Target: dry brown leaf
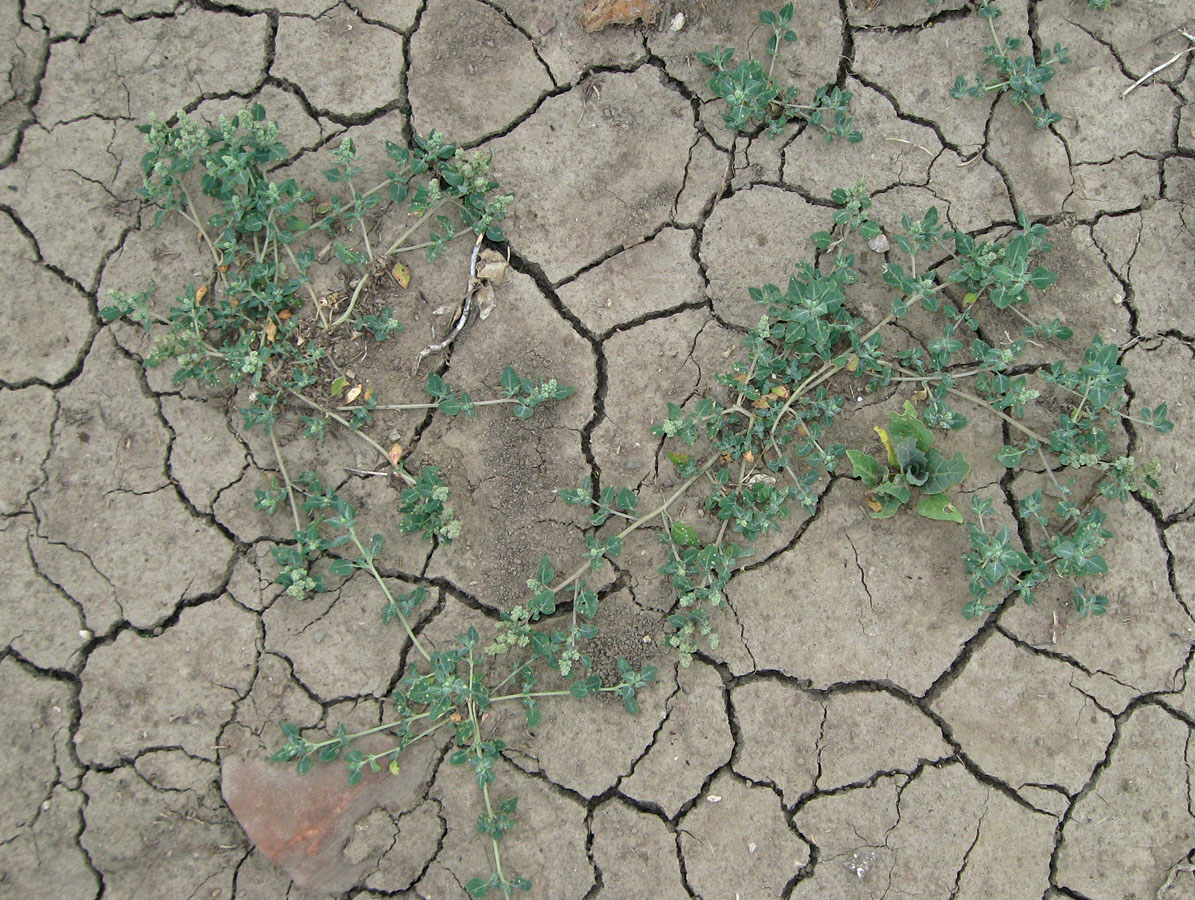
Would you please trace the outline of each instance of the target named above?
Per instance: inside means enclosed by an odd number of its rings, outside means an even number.
[[[208,285],[200,285],[196,291],[195,299],[197,303],[203,301],[208,292]]]
[[[349,390],[345,397],[345,402],[348,404],[352,404],[361,394],[363,390],[363,384],[358,384]]]
[[[390,462],[393,466],[398,466],[403,454],[404,449],[400,443],[395,442],[388,451],[387,455]]]
[[[480,253],[481,266],[477,271],[476,276],[479,280],[495,284],[501,283],[509,266],[508,260],[501,254],[489,248]]]
[[[587,0],[581,12],[580,21],[585,32],[595,32],[613,25],[632,25],[641,20],[648,25],[655,25],[659,12],[659,7],[648,0]]]
[[[872,509],[872,511],[877,513],[881,512],[883,508],[883,504],[876,500],[872,498],[868,498],[867,501],[868,506]]]
[[[274,321],[271,320],[266,323],[264,331],[266,339],[269,343],[273,343],[276,339],[277,327]]]
[[[480,320],[486,320],[495,308],[495,292],[491,284],[485,283],[479,289],[476,294]]]

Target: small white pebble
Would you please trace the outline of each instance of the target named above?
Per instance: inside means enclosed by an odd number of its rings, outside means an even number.
[[[669,30],[672,32],[679,32],[684,27],[685,19],[683,12],[678,12],[672,19],[669,26]]]
[[[82,639],[86,640],[90,640],[93,636],[92,632],[88,629],[82,629],[78,631],[78,636]]]
[[[882,233],[881,233],[867,242],[870,249],[877,253],[885,253],[889,248],[889,239]]]
[[[757,848],[756,842],[749,842],[748,847],[749,853],[754,854]]]
[[[711,795],[713,794],[707,796],[707,801],[711,803],[719,803],[723,798],[719,795]]]

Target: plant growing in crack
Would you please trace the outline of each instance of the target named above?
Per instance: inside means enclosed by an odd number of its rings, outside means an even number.
[[[912,402],[906,399],[903,412],[890,414],[888,428],[874,427],[886,454],[881,460],[858,450],[846,449],[846,455],[853,468],[852,477],[859,478],[868,489],[867,501],[874,518],[890,518],[917,492],[916,513],[926,518],[963,523],[962,516],[945,492],[948,488],[961,483],[971,469],[960,451],[947,460],[934,445],[934,434],[920,419]]]
[[[431,402],[385,404],[336,366],[329,350],[346,329],[383,342],[402,329],[389,306],[371,307],[370,282],[388,271],[400,285],[410,272],[393,257],[420,249],[433,261],[456,236],[475,235],[468,290],[480,287],[476,265],[482,240],[502,241],[500,222],[510,201],[486,175],[490,159],[461,151],[434,132],[407,148],[388,142],[387,154],[398,166],[377,186],[359,190],[356,147],[346,138],[335,151],[326,179],[349,190],[319,203],[310,222],[299,214],[316,196],[293,181],[271,182],[267,167],[288,157],[262,107],[255,106],[208,129],[181,113],[171,124],[155,120],[143,128],[150,148],[142,163],[146,178],[143,196],[158,206],[155,225],[175,211],[198,231],[213,258],[214,283],[188,287],[164,316],[152,307],[153,287],[134,295],[115,291],[101,314],[108,322],[124,317],[157,335],[146,366],[176,361],[175,382],[250,386],[250,405],[240,410],[247,427],[261,426],[275,453],[279,473],[266,489],[256,491],[256,506],[270,514],[289,506],[295,526],[293,542],[273,548],[281,570],[275,581],[294,599],[328,588],[312,562],[331,555],[327,575],[345,579],[360,569],[376,582],[383,599],[382,621],[396,621],[422,661],[410,664],[391,700],[397,719],[353,735],[340,726],[329,740],[310,741],[291,723],[281,725],[286,742],[273,758],[295,761],[300,776],[318,761],[345,760],[351,784],[386,763],[395,775],[404,749],[441,731],[451,732],[456,746],[449,762],[471,767],[485,806],[477,830],[491,841],[494,871],[467,884],[471,896],[530,889],[531,881],[505,872],[498,842],[514,824],[517,797],[494,801],[489,790],[504,743],[483,734],[482,719],[494,704],[520,702],[531,727],[539,720],[541,698],[614,694],[631,713],[638,710],[637,694],[656,674],[650,665],[638,671],[619,659],[620,682],[603,687],[581,645],[596,634],[597,595],[580,576],[620,549],[615,539],[592,548],[584,565],[570,578],[552,587],[555,571],[547,558],[539,566],[526,616],[513,610],[495,639],[485,647],[475,627],[458,636],[452,649],[429,648],[411,624],[427,588],[395,595],[377,567],[386,536],[359,534],[355,508],[311,470],[291,478],[274,432],[282,416],[300,415],[306,437],[321,439],[332,422],[375,449],[401,483],[399,531],[447,544],[460,535],[460,524],[449,505],[449,489],[434,464],[408,473],[398,444],[387,449],[364,430],[380,410],[426,410],[472,418],[481,406],[509,406],[514,418],[529,419],[541,405],[570,397],[573,388],[503,368],[495,397],[477,398],[432,371],[425,384]],[[383,190],[392,203],[407,203],[408,224],[384,252],[375,253],[366,214],[380,204]],[[360,271],[350,296],[318,297],[311,285],[311,271],[332,252],[340,265]],[[571,620],[567,631],[537,632],[528,624],[556,611],[556,594],[570,588]],[[391,750],[367,754],[351,744],[362,737],[383,732],[396,739]],[[493,659],[526,650],[506,675],[494,675]],[[556,672],[562,684],[536,690],[543,665]],[[201,197],[217,209],[204,219]],[[321,251],[311,241],[331,237]]]
[[[589,511],[590,534],[572,569],[544,556],[527,582],[527,600],[501,613],[490,636],[471,626],[442,647],[429,641],[415,622],[427,585],[394,593],[378,567],[387,536],[363,537],[353,505],[311,471],[291,478],[273,432],[282,415],[302,414],[308,436],[318,439],[333,422],[373,447],[400,480],[401,531],[448,543],[459,533],[446,484],[433,465],[408,473],[401,448],[382,446],[364,430],[381,409],[422,409],[469,417],[483,406],[506,405],[521,419],[572,389],[504,369],[495,395],[478,399],[437,372],[427,376],[428,402],[386,405],[327,362],[327,344],[345,325],[384,341],[400,328],[389,307],[374,308],[366,279],[381,278],[403,250],[424,249],[432,258],[460,233],[482,238],[494,239],[508,200],[489,198],[488,160],[463,154],[434,134],[409,149],[387,147],[398,168],[378,187],[359,190],[355,148],[342,142],[327,179],[348,188],[348,196],[326,201],[308,223],[299,214],[312,195],[291,182],[271,185],[265,167],[287,157],[259,107],[211,130],[180,120],[150,125],[146,197],[182,214],[203,235],[218,274],[212,284],[188,289],[165,316],[152,309],[149,293],[114,296],[104,318],[127,317],[160,335],[147,364],[176,359],[179,380],[251,386],[245,423],[263,426],[278,459],[278,478],[256,500],[269,513],[288,507],[295,521],[294,542],[278,548],[279,582],[296,598],[326,587],[311,563],[329,556],[328,576],[347,579],[363,571],[380,589],[382,619],[399,627],[410,652],[383,723],[353,734],[340,725],[326,738],[283,722],[283,743],[272,759],[293,762],[301,776],[317,762],[346,764],[350,783],[385,769],[398,776],[403,753],[419,741],[445,739],[450,764],[469,768],[481,795],[476,830],[488,841],[493,867],[464,886],[473,898],[531,889],[531,880],[504,867],[501,843],[515,825],[519,799],[496,796],[497,764],[507,747],[486,722],[486,712],[505,703],[520,706],[529,729],[540,723],[544,700],[612,695],[632,714],[657,671],[618,660],[617,680],[604,684],[588,651],[603,593],[585,579],[619,556],[632,533],[651,530],[663,546],[661,569],[675,594],[666,641],[686,666],[703,646],[716,651],[715,614],[756,541],[781,525],[793,503],[815,516],[826,482],[848,458],[877,517],[895,516],[909,502],[922,516],[965,524],[970,548],[962,558],[971,582],[967,616],[984,615],[1019,596],[1029,602],[1050,578],[1066,581],[1079,615],[1100,614],[1109,602],[1088,585],[1109,568],[1101,549],[1112,536],[1097,498],[1123,501],[1156,488],[1157,469],[1118,453],[1113,435],[1127,423],[1170,430],[1165,404],[1129,415],[1119,348],[1094,338],[1080,365],[1019,363],[1029,342],[1066,340],[1071,332],[1061,321],[1035,321],[1025,310],[1057,277],[1038,261],[1049,249],[1047,230],[1025,219],[998,241],[946,229],[934,208],[904,220],[891,242],[905,259],[885,265],[883,283],[895,292],[887,314],[871,322],[856,312],[849,296],[860,275],[850,243],[879,236],[865,185],[835,191],[834,228],[810,236],[818,254],[798,266],[784,289],[771,284],[750,289],[763,314],[743,338],[743,355],[717,379],[717,391],[686,404],[668,403],[666,418],[653,428],[682,482],[659,503],[643,511],[636,490],[603,484],[597,471],[559,498]],[[970,473],[965,459],[938,451],[936,434],[966,427],[960,400],[1002,422],[1008,442],[995,456],[1009,470],[1023,469],[1043,483],[1010,510],[1017,525],[999,524],[994,502],[974,497],[967,523],[946,494]],[[910,393],[879,434],[883,457],[833,442],[833,425],[859,387],[867,393]],[[350,295],[333,302],[310,291],[309,272],[323,254],[307,241],[317,233],[340,264],[363,270]],[[382,190],[417,215],[388,250],[375,256],[367,214]],[[1018,320],[1023,337],[998,345],[985,339],[977,312],[987,308]],[[916,312],[940,330],[897,351],[884,347],[885,337]],[[1065,407],[1047,435],[1024,420],[1046,392]],[[684,522],[674,512],[689,492],[703,493],[704,521]],[[188,181],[195,166],[203,166],[198,195],[216,202],[217,211],[203,219]],[[776,50],[791,16],[783,8],[773,21]],[[360,742],[378,735],[389,743],[378,751]]]
[[[719,379],[727,394],[699,398],[688,411],[670,402],[666,419],[652,430],[659,437],[710,448],[704,457],[671,451],[669,458],[686,481],[682,489],[706,485],[705,507],[718,524],[716,534],[702,537],[695,526],[672,521],[664,509],[654,527],[671,555],[661,572],[671,577],[677,595],[668,642],[688,662],[703,637],[712,650],[718,646],[710,611],[725,604],[724,590],[757,538],[778,525],[794,500],[811,516],[818,510],[818,484],[846,457],[867,489],[872,516],[888,518],[916,496],[915,508],[923,517],[963,523],[963,515],[945,492],[965,479],[970,467],[960,452],[948,458],[935,448],[934,430],[959,431],[968,419],[954,404],[961,400],[999,419],[1015,438],[995,455],[1009,470],[1020,468],[1027,454],[1039,461],[1049,486],[1023,496],[1017,508],[1025,550],[1007,525],[989,534],[993,504],[977,501],[970,508],[976,521],[967,525],[971,549],[963,556],[973,594],[963,611],[969,617],[993,612],[988,596],[1032,598],[1051,576],[1070,582],[1070,598],[1081,616],[1103,612],[1108,598],[1090,592],[1086,581],[1108,570],[1100,549],[1111,536],[1097,498],[1127,500],[1131,492],[1147,496],[1157,485],[1157,467],[1114,452],[1112,435],[1124,422],[1170,431],[1165,404],[1129,416],[1118,347],[1093,339],[1078,370],[1065,363],[1017,365],[1029,342],[1069,339],[1072,331],[1059,320],[1037,321],[1025,314],[1034,294],[1052,286],[1057,275],[1035,261],[1049,250],[1046,227],[1022,219],[1019,228],[1002,241],[979,241],[964,232],[946,231],[933,207],[918,218],[905,217],[892,243],[908,260],[886,265],[882,280],[897,291],[889,314],[873,324],[852,314],[847,293],[860,277],[845,242],[878,234],[863,185],[835,191],[835,229],[811,235],[822,255],[819,266],[802,262],[784,290],[769,284],[749,291],[767,312],[744,338],[745,357]],[[881,459],[829,441],[830,428],[846,404],[842,380],[862,380],[865,393],[892,392],[907,384],[917,391],[878,433],[885,452]],[[565,502],[591,504],[596,526],[617,515],[635,525],[633,493],[587,484],[561,495]],[[883,335],[917,308],[941,320],[941,332],[898,352],[884,350]],[[976,312],[985,305],[1019,319],[1023,336],[998,348],[984,341]],[[1026,425],[1023,418],[1047,389],[1075,401],[1047,436]],[[971,334],[968,358],[959,360],[967,333]],[[924,258],[945,258],[924,268]],[[1079,475],[1090,476],[1080,493]]]
[[[990,79],[981,72],[976,75],[974,84],[969,84],[964,76],[958,76],[950,92],[954,98],[960,99],[967,96],[982,97],[994,92],[998,94],[1006,93],[1011,104],[1025,107],[1032,115],[1036,128],[1044,128],[1060,120],[1061,116],[1047,108],[1044,101],[1045,85],[1054,77],[1056,65],[1070,63],[1069,51],[1057,42],[1052,50],[1043,50],[1039,58],[1011,55],[1021,48],[1022,41],[1018,38],[999,38],[994,22],[1003,12],[992,2],[981,2],[978,8],[978,14],[987,21],[994,42],[984,47],[985,63],[996,71],[996,76]]]
[[[485,734],[481,714],[496,702],[522,704],[530,728],[539,723],[541,699],[615,693],[631,713],[637,711],[637,694],[656,674],[651,666],[637,672],[620,660],[618,684],[602,685],[583,646],[598,633],[592,622],[602,597],[583,578],[618,556],[631,533],[649,528],[666,548],[662,572],[676,591],[667,642],[687,665],[702,645],[718,648],[711,612],[727,604],[725,590],[758,538],[778,526],[794,500],[810,515],[818,512],[819,484],[846,457],[869,491],[868,501],[876,517],[892,516],[918,492],[916,510],[924,517],[964,523],[945,491],[965,480],[970,468],[960,452],[948,458],[937,449],[934,430],[960,431],[968,421],[952,404],[960,399],[1001,420],[1021,441],[1001,448],[996,457],[1011,470],[1033,453],[1054,490],[1048,504],[1041,488],[1023,497],[1016,512],[1023,529],[989,527],[995,511],[992,501],[973,497],[964,564],[972,580],[967,616],[989,613],[988,594],[1029,599],[1052,576],[1069,582],[1079,615],[1101,614],[1108,600],[1087,590],[1086,581],[1108,570],[1100,549],[1111,536],[1096,497],[1123,500],[1156,487],[1156,470],[1113,452],[1110,431],[1126,420],[1168,431],[1165,405],[1128,416],[1118,348],[1094,339],[1077,371],[1065,364],[1015,366],[1030,340],[1065,340],[1070,332],[1060,321],[1036,322],[1024,312],[1035,292],[1049,288],[1056,276],[1033,260],[1049,250],[1046,229],[1025,220],[1003,241],[983,241],[943,227],[934,208],[915,219],[905,216],[893,242],[908,260],[886,265],[884,282],[897,290],[889,314],[873,324],[851,313],[847,292],[859,277],[847,242],[876,232],[863,185],[835,193],[841,205],[833,230],[811,236],[823,253],[818,265],[802,263],[784,291],[772,284],[750,290],[766,312],[744,338],[744,357],[718,379],[722,395],[701,397],[689,409],[672,402],[655,435],[685,445],[668,456],[683,480],[659,505],[641,512],[637,492],[586,478],[578,488],[558,491],[561,501],[590,510],[586,552],[579,566],[563,576],[546,556],[528,582],[529,600],[503,613],[494,637],[481,653],[481,634],[470,628],[448,652],[423,648],[408,619],[418,597],[389,598],[385,613],[399,620],[428,668],[412,665],[391,700],[397,718],[368,732],[311,742],[292,725],[284,725],[286,743],[274,756],[308,769],[312,759],[345,759],[352,779],[388,760],[393,772],[404,749],[441,728],[453,731],[455,747],[449,761],[472,767],[485,804],[476,829],[492,841],[494,871],[466,885],[475,898],[494,888],[508,896],[531,883],[503,872],[499,841],[512,826],[518,800],[509,796],[496,805],[488,790],[504,743]],[[917,390],[878,432],[886,455],[881,460],[830,441],[831,427],[845,405],[842,381],[862,381],[866,392]],[[1027,387],[1030,376],[1076,400],[1047,438],[1021,421],[1041,392]],[[916,308],[939,318],[941,334],[894,353],[884,349],[883,335]],[[983,304],[1018,317],[1024,337],[997,349],[983,340],[976,312]],[[684,523],[671,514],[678,499],[698,489],[717,529]],[[381,730],[395,740],[390,748],[369,754],[348,749],[355,739]],[[338,572],[371,567],[381,536],[368,547],[351,537],[362,557],[336,563]],[[343,501],[328,499],[340,512],[336,525],[351,530],[351,511]],[[968,359],[957,362],[965,332],[973,333]],[[1096,475],[1081,496],[1076,486],[1080,472]],[[920,266],[921,260],[945,256],[932,266]],[[505,674],[491,673],[505,659]]]
[[[387,141],[386,152],[393,167],[377,185],[361,188],[357,148],[347,136],[333,151],[334,164],[323,172],[328,183],[345,189],[318,202],[316,193],[291,180],[271,181],[270,168],[289,157],[262,105],[255,105],[209,128],[181,112],[169,122],[154,119],[142,128],[149,149],[141,160],[145,181],[140,195],[155,206],[154,226],[175,213],[196,229],[212,258],[213,282],[188,286],[164,315],[152,307],[153,285],[136,295],[113,291],[100,316],[109,321],[125,317],[149,330],[159,327],[147,366],[176,362],[175,383],[193,380],[205,385],[249,385],[249,404],[240,410],[247,427],[261,426],[275,451],[280,477],[269,489],[256,491],[258,507],[273,512],[285,497],[295,523],[294,543],[277,547],[281,583],[297,598],[323,587],[321,578],[310,571],[310,561],[331,548],[319,536],[319,524],[298,501],[273,431],[283,410],[300,409],[306,436],[322,440],[329,422],[342,426],[374,449],[403,486],[400,502],[404,531],[447,542],[459,536],[460,526],[448,502],[448,488],[434,465],[409,473],[397,444],[387,449],[364,431],[380,409],[437,410],[449,416],[490,405],[510,405],[516,417],[527,418],[543,403],[568,397],[572,390],[554,381],[523,376],[507,366],[494,398],[474,400],[467,392],[452,390],[438,373],[429,374],[426,386],[432,402],[382,405],[372,390],[347,378],[329,351],[337,338],[367,334],[380,343],[403,330],[391,307],[371,301],[371,288],[388,271],[404,287],[410,270],[395,258],[420,250],[433,262],[451,241],[469,234],[474,240],[466,299],[482,285],[475,269],[482,240],[503,241],[501,222],[511,201],[488,176],[490,157],[458,148],[437,132],[415,137],[411,148]],[[408,222],[383,250],[375,250],[368,218],[384,199],[392,205],[406,204]],[[332,258],[357,274],[350,294],[317,296],[311,277],[316,266]],[[314,213],[308,220],[301,214],[314,203]]]
[[[728,129],[739,132],[752,132],[764,125],[769,138],[778,135],[790,121],[803,121],[822,130],[828,143],[838,137],[854,143],[862,139],[861,133],[853,128],[850,110],[851,92],[830,85],[816,90],[812,104],[798,103],[799,90],[794,86],[781,87],[772,77],[782,44],[797,41],[797,34],[790,26],[795,6],[790,2],[775,11],[762,10],[759,21],[771,29],[765,53],[770,59],[766,73],[761,62],[753,57],[741,60],[731,67],[735,49],[716,46],[711,52],[698,52],[697,59],[716,71],[709,81],[709,88],[728,105],[724,120]]]

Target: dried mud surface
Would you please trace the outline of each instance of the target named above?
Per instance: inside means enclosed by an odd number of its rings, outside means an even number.
[[[141,121],[182,108],[209,119],[258,98],[281,123],[294,173],[318,174],[316,151],[350,133],[376,170],[381,141],[433,126],[495,155],[498,176],[517,198],[508,229],[513,265],[492,317],[469,326],[440,366],[459,384],[490,383],[506,361],[578,386],[573,398],[526,423],[503,418],[381,422],[380,431],[445,468],[467,535],[448,549],[391,539],[386,573],[397,590],[427,584],[433,598],[417,627],[434,645],[516,601],[541,554],[575,559],[584,523],[552,497],[591,470],[656,495],[676,482],[647,428],[666,402],[706,391],[756,315],[745,288],[778,280],[811,250],[804,235],[830,225],[830,189],[867,178],[882,225],[936,204],[954,227],[988,233],[1027,213],[1051,224],[1060,281],[1042,303],[1086,340],[1096,331],[1125,347],[1134,395],[1171,404],[1174,434],[1126,434],[1137,453],[1163,462],[1164,490],[1115,512],[1109,614],[1086,622],[1058,603],[1008,607],[983,624],[962,619],[961,530],[869,520],[851,481],[829,483],[816,519],[794,518],[731,585],[720,648],[681,670],[659,648],[667,605],[653,541],[631,540],[608,582],[602,653],[662,666],[636,720],[605,703],[551,710],[534,736],[500,718],[509,745],[498,784],[521,797],[519,825],[505,843],[511,868],[536,880],[532,898],[924,898],[1166,900],[1195,897],[1195,466],[1191,385],[1195,380],[1195,67],[1189,54],[1122,99],[1125,88],[1186,45],[1176,29],[1195,26],[1190,0],[1126,0],[1102,15],[1073,0],[1003,0],[1005,30],[1073,53],[1047,94],[1064,120],[1042,132],[1008,103],[949,98],[955,73],[973,74],[988,35],[961,0],[799,0],[794,25],[801,36],[779,67],[806,92],[830,81],[854,91],[862,144],[826,146],[811,132],[752,139],[727,133],[693,52],[717,45],[758,46],[757,3],[669,2],[662,23],[683,11],[684,28],[579,29],[580,0],[3,0],[0,4],[0,232],[3,238],[0,422],[10,439],[0,459],[0,684],[8,738],[0,762],[0,896],[28,898],[463,898],[466,880],[488,870],[474,786],[434,747],[404,763],[403,776],[345,800],[338,768],[293,793],[290,770],[263,764],[283,718],[307,726],[372,726],[405,658],[370,586],[355,578],[302,605],[280,595],[269,550],[288,530],[250,505],[273,460],[267,442],[242,428],[235,398],[171,385],[168,372],[142,368],[145,339],[125,325],[102,325],[96,311],[109,288],[175,287],[206,276],[192,235],[173,225],[154,232],[138,200]],[[276,791],[289,801],[261,813],[331,827],[325,857],[289,860],[305,888],[251,845],[225,800],[231,790]],[[398,307],[409,333],[364,365],[387,398],[418,395],[407,370],[440,305],[460,288],[461,256],[451,257]],[[369,527],[395,535],[394,494],[357,447],[329,438],[314,465],[340,476]],[[1009,501],[1025,489],[977,452],[1001,435],[980,422],[962,446],[975,467],[964,488]],[[846,426],[861,443],[888,408],[866,398]],[[279,429],[289,462],[312,452],[289,426]],[[863,290],[856,300],[866,315],[886,301]]]

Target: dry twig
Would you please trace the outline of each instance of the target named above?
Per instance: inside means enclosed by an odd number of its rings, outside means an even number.
[[[1195,36],[1187,32],[1180,29],[1180,33],[1189,40],[1192,41],[1192,46],[1180,51],[1176,53],[1168,60],[1152,69],[1122,92],[1122,99],[1126,97],[1130,92],[1141,85],[1151,77],[1161,71],[1178,61],[1182,56],[1188,53],[1195,52]]]

